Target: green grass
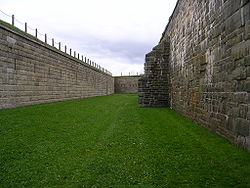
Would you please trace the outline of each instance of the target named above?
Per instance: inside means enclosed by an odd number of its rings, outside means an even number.
[[[98,188],[117,187],[133,187],[137,188],[160,187],[250,187],[250,154],[230,144],[225,140],[196,125],[167,108],[138,108],[136,95],[120,95],[116,94],[104,97],[99,97],[18,108],[14,109],[0,110],[0,187],[94,187]]]

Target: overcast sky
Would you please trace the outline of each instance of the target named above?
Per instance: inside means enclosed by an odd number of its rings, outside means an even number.
[[[1,0],[0,5],[0,9],[10,15],[14,14],[17,19],[22,22],[27,22],[29,27],[34,29],[37,28],[40,33],[47,33],[49,38],[55,38],[55,41],[60,42],[65,45],[92,60],[113,73],[113,75],[121,75],[121,71],[124,75],[140,73],[143,73],[144,56],[159,42],[161,35],[176,4],[176,0],[70,0],[45,0],[41,1],[27,0]],[[10,18],[4,15],[0,11],[0,19],[11,22]],[[20,23],[16,23],[17,27],[22,27]],[[35,32],[29,29],[30,34]]]

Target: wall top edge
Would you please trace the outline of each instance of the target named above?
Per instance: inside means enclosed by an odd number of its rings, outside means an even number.
[[[63,52],[58,50],[58,49],[52,47],[42,41],[33,39],[30,37],[26,36],[26,35],[16,31],[7,26],[0,23],[0,28],[12,33],[27,40],[37,44],[56,53],[65,57],[75,62],[80,64],[81,65],[91,69],[95,71],[109,76],[112,77],[112,75],[110,75],[97,69],[93,67],[92,67],[86,63]]]
[[[177,8],[179,5],[181,1],[182,0],[177,0],[177,2],[173,11],[170,17],[169,16],[169,20],[167,24],[163,33],[162,32],[162,36],[159,42],[160,44],[164,38],[165,34],[167,31],[170,24],[177,9]]]
[[[143,77],[143,75],[133,75],[131,76],[112,76],[115,78],[124,78],[137,77]]]

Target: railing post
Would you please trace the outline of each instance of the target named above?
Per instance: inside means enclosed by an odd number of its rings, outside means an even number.
[[[65,44],[65,53],[67,53],[67,46]]]
[[[36,27],[35,32],[35,36],[37,39],[38,33],[38,31]]]
[[[82,61],[84,61],[83,55],[80,57],[82,57]]]
[[[14,21],[15,23],[14,19],[15,21],[14,15],[12,15],[12,24],[14,27]]]
[[[74,57],[76,57],[76,51],[74,51]]]
[[[52,38],[52,45],[54,48],[54,38]]]
[[[79,52],[78,54],[78,60],[79,58]]]
[[[72,49],[70,47],[70,57],[72,54]]]
[[[45,34],[45,42],[47,45],[47,34]]]
[[[86,63],[87,63],[86,58],[85,56],[84,61]]]
[[[61,42],[59,42],[59,50],[61,50]]]
[[[25,21],[25,31],[27,34],[27,23]]]

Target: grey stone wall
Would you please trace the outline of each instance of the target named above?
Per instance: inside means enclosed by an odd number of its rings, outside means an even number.
[[[91,67],[86,64],[51,47],[41,42],[39,42],[9,29],[4,26],[0,25],[0,108],[8,108],[36,104],[53,102],[57,101],[89,97],[107,95],[114,93],[114,80],[111,76]]]
[[[114,84],[115,89],[115,93],[138,93],[138,81],[140,77],[138,76],[117,76],[119,77],[114,77],[114,81],[115,85]]]
[[[154,47],[152,51],[146,55],[146,60],[145,58],[146,63],[144,65],[144,77],[139,80],[138,85],[139,83],[138,94],[138,101],[140,106],[143,107],[160,107],[169,106],[170,102],[169,97],[169,47],[169,41],[165,40],[155,47]]]
[[[216,133],[226,138],[230,141],[249,151],[250,151],[250,0],[188,0],[190,1],[179,0],[161,39],[160,44],[166,39],[170,39],[170,55],[169,59],[170,71],[170,80],[171,108],[188,118]]]

